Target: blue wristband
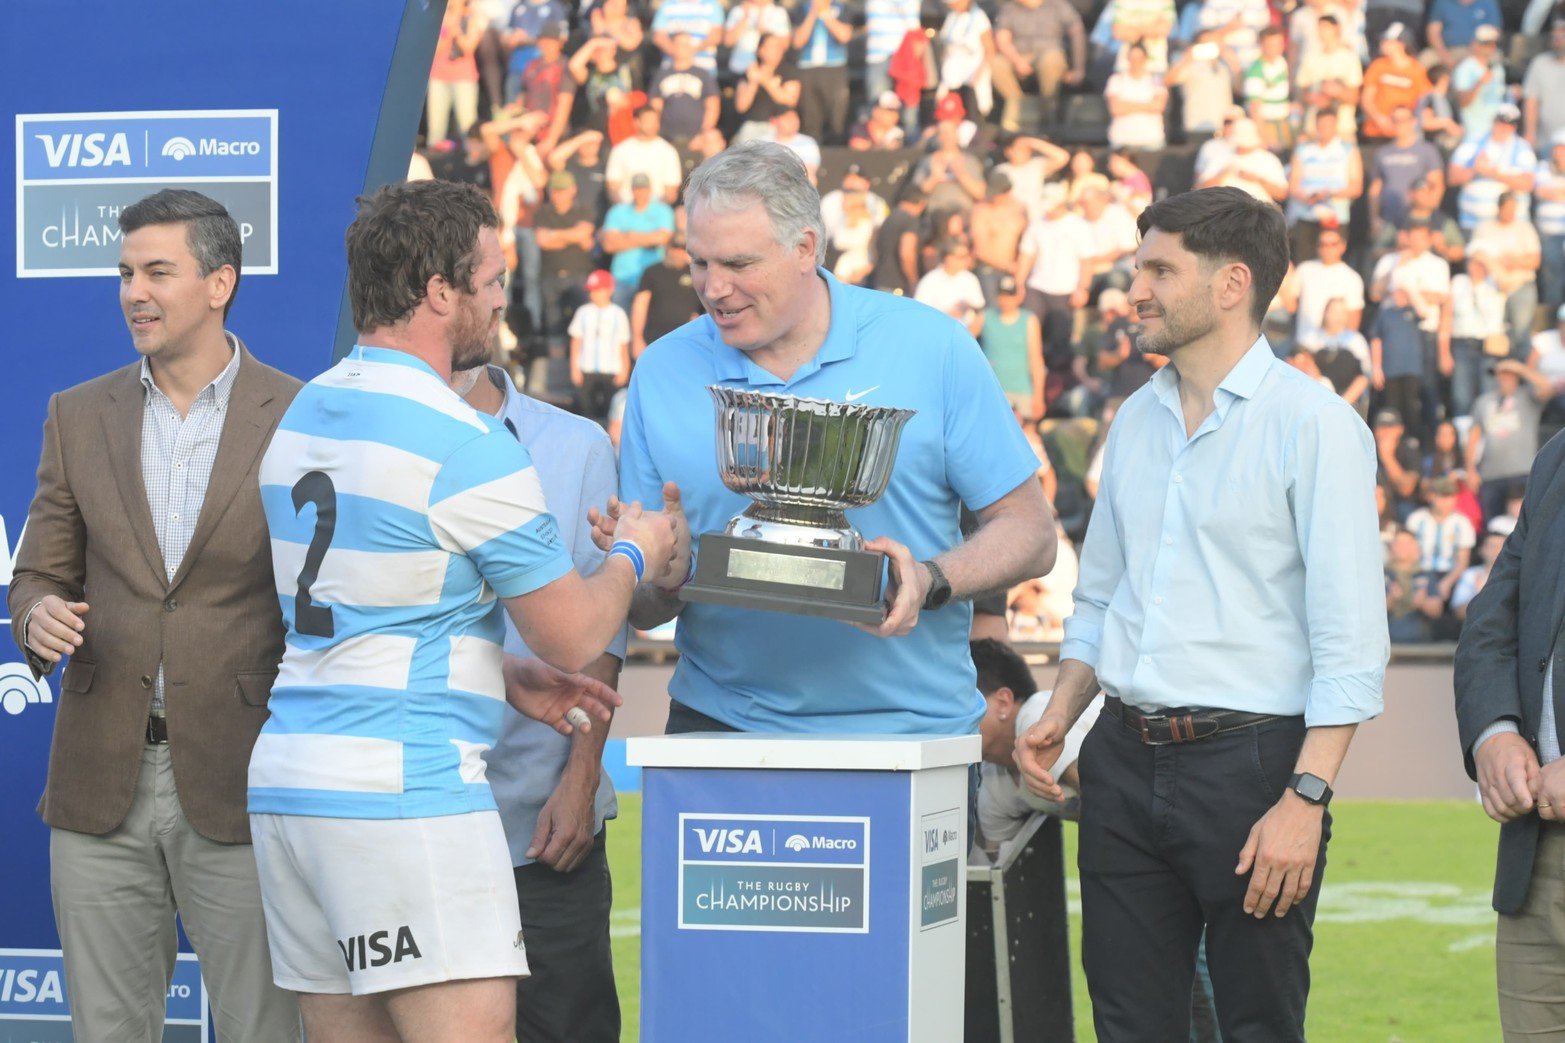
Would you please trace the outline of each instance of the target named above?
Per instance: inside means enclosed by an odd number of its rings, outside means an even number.
[[[628,540],[617,540],[611,547],[608,557],[617,555],[625,557],[633,566],[637,583],[642,581],[645,570],[645,557],[638,545]]]

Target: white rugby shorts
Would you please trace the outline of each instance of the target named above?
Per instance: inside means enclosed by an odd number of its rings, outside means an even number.
[[[453,980],[529,975],[510,857],[498,812],[485,811],[429,818],[380,820],[258,814],[250,816],[275,983],[281,988],[305,993],[362,995]]]

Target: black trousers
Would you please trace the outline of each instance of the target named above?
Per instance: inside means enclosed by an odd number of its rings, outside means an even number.
[[[531,975],[517,984],[517,1043],[616,1043],[620,1039],[621,1017],[613,971],[609,925],[612,900],[612,883],[605,848],[605,831],[600,831],[588,856],[574,871],[565,874],[538,863],[514,868],[524,939]]]
[[[1090,732],[1078,760],[1082,792],[1079,849],[1083,918],[1083,957],[1099,1043],[1144,1043],[1188,1039],[1197,948],[1203,934],[1223,1043],[1284,1043],[1303,1040],[1313,919],[1324,872],[1330,817],[1326,815],[1311,893],[1283,917],[1245,915],[1242,902],[1251,878],[1233,872],[1252,826],[1280,799],[1292,773],[1305,731],[1302,718],[1282,718],[1182,745],[1150,747],[1116,719],[1104,713]]]
[[[671,698],[669,714],[664,732],[669,735],[701,732],[736,732],[740,730],[718,720]]]
[[[822,147],[844,144],[845,140],[849,89],[849,74],[846,66],[800,68],[799,75],[801,91],[797,108],[801,127],[801,133],[814,139]]]

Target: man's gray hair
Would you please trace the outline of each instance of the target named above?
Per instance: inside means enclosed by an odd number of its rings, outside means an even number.
[[[768,213],[776,241],[787,249],[796,246],[808,229],[816,234],[816,264],[824,263],[826,240],[818,192],[810,181],[803,163],[793,151],[772,141],[751,141],[732,147],[701,163],[690,175],[684,194],[687,211],[699,205],[727,211],[741,210],[759,201]]]

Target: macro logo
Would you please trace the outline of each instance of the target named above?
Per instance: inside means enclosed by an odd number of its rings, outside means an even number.
[[[787,849],[797,852],[805,850],[809,848],[810,844],[809,840],[801,834],[793,834],[786,840],[784,845]]]
[[[182,136],[175,136],[167,141],[162,147],[161,155],[172,158],[176,161],[182,161],[196,153],[197,147],[190,139]]]
[[[243,275],[278,273],[278,111],[272,109],[17,114],[16,118],[17,274],[19,278],[117,275],[120,240],[118,217],[127,206],[166,187],[198,191],[224,204],[239,226],[243,249]]]

